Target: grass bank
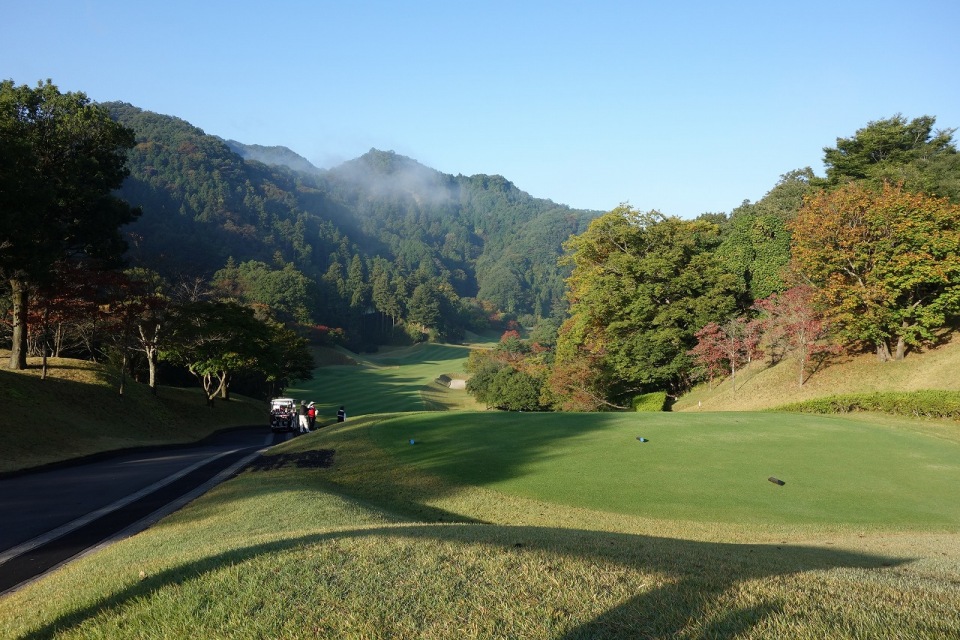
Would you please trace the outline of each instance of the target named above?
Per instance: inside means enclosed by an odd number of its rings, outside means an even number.
[[[146,386],[128,380],[124,396],[120,398],[115,382],[102,366],[87,361],[55,358],[48,360],[48,378],[41,380],[40,360],[31,358],[25,371],[0,370],[0,431],[3,435],[3,445],[0,449],[0,472],[19,470],[107,451],[141,446],[191,442],[198,440],[220,429],[244,425],[267,424],[265,403],[237,397],[228,402],[218,402],[213,409],[207,408],[202,390],[161,387],[157,396],[152,395]]]
[[[785,405],[820,399],[828,396],[937,390],[960,391],[960,378],[955,374],[960,368],[960,334],[956,334],[944,344],[934,349],[909,353],[903,361],[878,362],[874,355],[866,354],[840,357],[809,373],[802,386],[798,384],[799,364],[789,357],[772,366],[767,360],[755,361],[742,371],[737,373],[735,386],[729,377],[711,384],[705,383],[679,398],[673,407],[673,411],[750,411],[772,409]]]
[[[957,525],[904,522],[866,527],[834,509],[832,519],[810,527],[786,513],[774,521],[716,521],[705,499],[696,520],[669,518],[648,509],[609,508],[610,495],[629,492],[641,506],[645,498],[622,480],[639,463],[611,450],[655,445],[706,454],[699,459],[680,456],[645,483],[646,495],[672,491],[681,477],[722,462],[732,449],[768,451],[774,430],[749,438],[727,414],[687,415],[672,423],[648,422],[649,413],[624,423],[599,415],[580,415],[578,433],[565,423],[523,422],[516,414],[465,414],[446,424],[433,413],[398,417],[373,415],[321,430],[274,448],[265,463],[224,484],[154,528],[64,568],[40,582],[0,600],[0,636],[14,638],[396,638],[621,638],[626,637],[855,638],[878,637],[940,638],[960,636],[960,546]],[[927,439],[955,449],[958,438],[903,421],[884,423],[877,430],[918,454],[903,461],[936,476]],[[841,421],[829,430],[814,416],[792,416],[791,431],[809,420],[825,450],[848,432],[864,438],[867,421]],[[851,491],[843,500],[853,510],[859,484],[840,468],[833,477]],[[784,486],[764,486],[783,500],[804,482],[793,479]],[[618,441],[639,430],[653,435],[648,443]],[[820,472],[833,463],[813,459],[810,471]],[[579,486],[606,479],[604,492]],[[874,486],[876,494],[898,490],[890,485]],[[580,431],[606,444],[582,442]],[[693,441],[713,433],[711,446]],[[886,447],[867,441],[868,453]]]

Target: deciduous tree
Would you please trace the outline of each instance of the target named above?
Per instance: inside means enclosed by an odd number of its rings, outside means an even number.
[[[890,118],[870,122],[851,137],[837,139],[837,147],[825,147],[824,163],[826,167],[826,180],[821,182],[832,188],[850,181],[868,181],[878,187],[884,182],[901,183],[908,191],[949,198],[954,202],[960,202],[960,156],[952,139],[955,129],[935,130],[935,117],[925,115],[909,121],[899,113]]]
[[[125,246],[118,232],[120,226],[133,220],[139,213],[110,194],[121,185],[126,175],[126,152],[134,143],[133,132],[110,119],[106,110],[91,103],[83,93],[61,93],[49,80],[33,88],[7,80],[0,82],[0,276],[9,281],[13,303],[13,330],[10,368],[23,369],[26,365],[26,325],[29,286],[45,282],[57,260],[78,253],[100,258],[119,257]]]
[[[768,342],[775,344],[782,344],[784,349],[792,353],[798,362],[798,386],[802,386],[805,381],[805,374],[810,362],[821,356],[838,352],[838,347],[831,339],[829,325],[812,304],[817,292],[812,287],[804,285],[798,285],[778,294],[774,294],[755,303],[755,307],[766,315],[763,319]]]
[[[862,342],[873,345],[880,361],[894,357],[902,360],[908,347],[934,339],[934,332],[960,313],[960,207],[947,200],[908,192],[903,187],[886,184],[878,190],[865,183],[849,183],[834,191],[820,193],[808,198],[792,226],[793,240],[792,268],[801,279],[815,288],[814,303],[835,324],[846,343]]]
[[[583,235],[572,237],[567,246],[574,271],[568,281],[571,304],[570,315],[558,337],[556,367],[569,372],[584,370],[571,364],[570,360],[587,357],[601,368],[596,378],[607,382],[606,400],[616,403],[643,390],[671,388],[675,391],[685,384],[692,362],[688,352],[694,345],[696,328],[731,316],[743,291],[737,284],[737,278],[719,263],[712,252],[719,242],[719,226],[706,220],[688,221],[654,212],[640,213],[624,205],[595,220]]]

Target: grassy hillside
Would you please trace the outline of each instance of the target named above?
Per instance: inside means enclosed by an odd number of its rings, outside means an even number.
[[[751,415],[757,435],[742,434],[733,414],[668,415],[590,414],[553,424],[550,417],[491,413],[456,414],[456,423],[437,420],[435,414],[363,417],[274,447],[264,464],[243,473],[147,531],[73,563],[42,580],[0,600],[0,636],[14,638],[513,638],[783,638],[960,637],[960,554],[954,505],[951,525],[897,521],[878,526],[851,521],[848,511],[860,508],[859,474],[866,461],[846,475],[842,466],[797,447],[788,456],[807,460],[807,474],[793,475],[783,488],[760,480],[785,517],[770,522],[716,522],[707,510],[675,520],[656,513],[601,508],[604,500],[656,501],[656,495],[681,490],[696,495],[699,483],[690,479],[703,469],[712,483],[717,475],[733,478],[738,468],[722,464],[731,449],[758,460],[774,447],[777,430],[761,426],[766,414]],[[954,451],[948,474],[956,475],[959,438],[920,433],[906,420],[878,425],[881,441],[870,440],[868,421],[789,416],[799,421],[835,421],[806,442],[828,451],[835,437],[866,438],[867,453],[899,447],[905,465],[936,475],[933,440]],[[811,526],[799,523],[794,497],[823,471],[847,490],[844,498],[823,500],[836,516]],[[658,447],[677,450],[638,487],[624,482],[624,474],[644,473],[623,449],[653,455]],[[876,474],[866,492],[908,503],[916,492],[937,493],[937,488],[899,487],[877,481]],[[641,431],[654,435],[643,446],[631,437]],[[405,441],[412,428],[423,441],[411,446]],[[602,443],[584,443],[585,432]],[[697,438],[676,439],[690,429]],[[626,432],[630,445],[617,441]]]
[[[749,411],[773,408],[796,402],[833,395],[886,391],[915,391],[933,389],[960,390],[960,376],[955,375],[960,369],[960,336],[954,335],[950,341],[936,349],[910,354],[902,361],[881,363],[871,354],[842,357],[816,371],[800,386],[798,382],[798,364],[791,357],[771,367],[766,360],[752,363],[746,370],[737,373],[735,390],[729,378],[713,385],[703,384],[681,397],[673,407],[674,411],[700,410],[707,411]]]
[[[151,395],[147,387],[128,380],[123,398],[119,397],[117,383],[102,366],[87,361],[55,358],[48,361],[48,379],[41,380],[40,358],[30,358],[27,371],[17,372],[0,369],[0,430],[4,443],[0,450],[0,472],[17,470],[106,451],[131,447],[196,441],[222,428],[245,425],[266,424],[266,405],[243,397],[217,403],[213,409],[206,408],[202,390],[161,387],[157,396]],[[0,361],[6,362],[10,354],[0,350]]]
[[[484,409],[464,390],[455,390],[436,382],[440,376],[461,377],[469,351],[465,346],[424,343],[402,348],[385,348],[375,354],[360,355],[342,351],[317,350],[316,362],[326,364],[314,371],[314,379],[302,382],[284,392],[292,397],[316,402],[321,423],[331,423],[340,405],[344,405],[349,417],[378,413],[432,410]]]

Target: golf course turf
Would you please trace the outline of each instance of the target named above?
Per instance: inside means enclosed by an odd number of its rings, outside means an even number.
[[[742,638],[792,640],[799,638],[960,638],[960,427],[952,421],[919,420],[871,414],[832,416],[768,412],[600,413],[589,414],[474,412],[462,392],[435,385],[436,376],[460,371],[465,348],[421,345],[323,369],[292,396],[348,406],[348,420],[277,445],[249,468],[148,530],[89,555],[0,600],[0,637],[38,638],[453,638],[618,639],[627,638]]]
[[[374,440],[403,464],[444,478],[452,484],[481,486],[517,496],[592,510],[653,518],[776,525],[857,526],[888,529],[955,528],[960,519],[960,500],[945,499],[960,487],[960,443],[915,431],[909,421],[770,413],[654,414],[606,414],[458,413],[406,415],[378,423],[373,429]],[[767,480],[772,476],[784,482],[783,487]]]

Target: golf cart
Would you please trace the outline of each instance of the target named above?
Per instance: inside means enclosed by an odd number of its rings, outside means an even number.
[[[270,426],[273,431],[296,431],[298,428],[298,417],[296,404],[294,399],[290,398],[275,398],[271,400],[270,413]]]

